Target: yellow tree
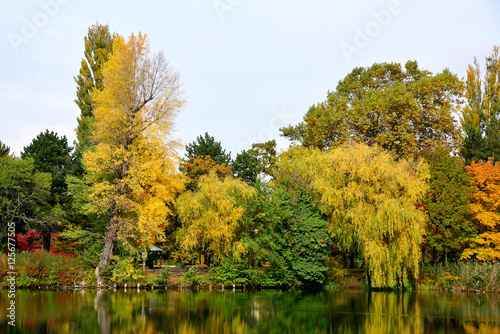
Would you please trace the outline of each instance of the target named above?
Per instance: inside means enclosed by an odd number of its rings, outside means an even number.
[[[134,238],[146,248],[160,238],[166,223],[166,217],[171,213],[169,206],[183,186],[182,178],[177,171],[178,163],[175,150],[180,146],[170,136],[173,130],[173,122],[176,114],[184,103],[178,74],[173,71],[161,52],[151,55],[148,38],[140,33],[126,40],[119,35],[115,37],[112,54],[102,70],[104,89],[93,93],[95,124],[93,139],[96,144],[95,148],[84,154],[84,165],[87,172],[86,180],[90,185],[88,193],[89,204],[88,209],[92,212],[109,214],[110,219],[100,261],[95,271],[98,285],[103,283],[101,273],[109,264],[115,242],[118,236]]]
[[[365,260],[367,273],[372,287],[393,287],[408,284],[408,273],[418,275],[418,264],[421,257],[420,246],[425,230],[425,213],[417,208],[418,202],[426,192],[429,173],[427,165],[423,161],[415,162],[403,159],[396,160],[393,155],[379,147],[370,147],[364,144],[346,144],[326,152],[315,149],[298,147],[282,157],[277,174],[277,182],[282,183],[297,184],[303,189],[308,189],[312,199],[328,217],[329,231],[342,249],[351,251],[357,247]]]
[[[480,162],[477,163],[473,162],[467,168],[468,172],[471,176],[472,195],[471,196],[471,208],[473,216],[473,220],[476,224],[480,233],[479,235],[471,240],[470,247],[464,250],[461,257],[467,259],[474,257],[479,260],[486,261],[500,259],[500,162],[493,163],[493,158],[489,158],[486,163]]]
[[[242,232],[241,228],[245,218],[245,208],[244,203],[255,195],[256,191],[244,182],[230,177],[220,178],[214,169],[208,175],[204,175],[199,178],[197,191],[187,191],[180,195],[176,203],[176,207],[182,226],[179,232],[179,239],[182,246],[186,251],[192,251],[199,249],[205,252],[206,262],[207,256],[219,260],[232,254],[237,248],[238,235]]]

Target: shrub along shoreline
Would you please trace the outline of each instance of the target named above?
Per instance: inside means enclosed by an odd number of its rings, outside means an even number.
[[[249,289],[301,289],[305,288],[348,289],[368,289],[363,269],[352,270],[340,269],[328,272],[328,280],[321,285],[307,287],[291,278],[285,270],[277,268],[250,268],[225,260],[217,267],[210,268],[209,270],[192,267],[183,272],[173,272],[168,268],[155,272],[142,273],[142,268],[128,260],[119,262],[105,276],[107,280],[106,288],[133,288],[156,289],[160,288],[177,289],[191,288],[212,289],[228,288]],[[92,269],[85,266],[80,258],[59,256],[45,252],[27,252],[16,255],[16,288],[39,289],[90,289],[97,288],[95,277]],[[500,293],[500,262],[461,261],[445,264],[429,265],[422,268],[419,277],[406,289],[417,290],[432,290],[458,292]],[[0,261],[0,286],[8,288],[8,275],[7,256],[1,256]]]

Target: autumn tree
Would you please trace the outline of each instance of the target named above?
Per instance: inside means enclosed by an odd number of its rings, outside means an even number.
[[[275,181],[285,187],[305,192],[311,201],[317,204],[328,220],[328,231],[341,249],[349,249],[358,248],[366,265],[365,269],[372,287],[394,287],[408,284],[409,277],[418,275],[421,256],[420,246],[425,230],[425,213],[416,206],[427,190],[428,168],[424,161],[415,162],[403,159],[396,161],[393,155],[377,146],[370,147],[365,144],[351,144],[338,147],[327,152],[299,147],[294,148],[281,156]]]
[[[474,60],[474,65],[469,65],[467,70],[466,89],[465,95],[466,99],[466,104],[462,110],[461,114],[462,138],[462,155],[468,164],[473,161],[481,161],[486,162],[490,156],[496,161],[500,158],[500,68],[499,46],[494,46],[492,55],[486,58],[486,72],[483,80],[481,77],[480,67],[476,57]]]
[[[283,136],[293,141],[302,143],[304,146],[325,149],[337,147],[351,140],[361,142],[371,146],[376,145],[395,153],[397,157],[408,157],[428,147],[444,146],[454,150],[458,148],[459,133],[453,116],[458,110],[462,95],[462,84],[458,77],[447,70],[435,75],[428,71],[419,69],[416,61],[408,61],[404,67],[395,63],[387,63],[375,64],[367,68],[356,68],[337,84],[336,91],[328,93],[327,100],[312,106],[304,117],[304,121],[295,126],[281,128]]]
[[[223,164],[219,164],[212,160],[210,155],[205,156],[201,155],[193,158],[191,162],[187,161],[181,162],[181,169],[183,173],[188,179],[186,183],[186,190],[192,190],[196,188],[200,177],[209,174],[212,170],[220,177],[231,176],[232,174],[231,170],[228,165]]]
[[[429,189],[421,204],[426,209],[428,218],[426,235],[423,247],[424,254],[434,262],[447,261],[448,258],[457,259],[465,247],[467,239],[476,233],[469,219],[470,209],[470,178],[467,172],[465,164],[461,158],[450,155],[449,149],[439,149],[437,150],[423,150],[422,155],[428,164],[430,169]]]
[[[470,239],[470,244],[468,248],[464,250],[461,257],[466,259],[475,258],[482,261],[486,261],[500,259],[500,162],[494,162],[493,158],[489,158],[487,162],[473,162],[466,168],[471,177],[472,194],[471,199],[472,203],[471,208],[474,222],[479,233],[478,235]]]
[[[54,221],[50,224],[44,224],[39,231],[41,234],[41,248],[45,251],[50,251],[51,233],[57,229],[57,222],[63,220],[70,199],[67,192],[66,176],[70,171],[72,167],[72,156],[71,158],[72,147],[68,145],[67,138],[64,136],[60,137],[52,131],[47,130],[41,133],[26,146],[21,154],[22,159],[30,157],[33,158],[36,171],[47,173],[51,174],[52,182],[50,192],[50,196],[47,201],[48,205],[51,207],[52,215]]]
[[[185,157],[181,163],[180,169],[189,179],[186,185],[186,189],[193,190],[196,188],[198,180],[202,175],[207,175],[213,170],[221,177],[232,175],[230,167],[231,160],[230,153],[226,153],[224,148],[222,148],[221,143],[216,141],[215,138],[206,133],[204,136],[198,136],[196,140],[185,146],[186,153]]]
[[[245,219],[245,203],[255,195],[255,190],[242,181],[229,177],[221,178],[212,170],[208,175],[201,176],[196,191],[187,191],[180,195],[176,203],[176,207],[182,226],[178,233],[180,244],[188,252],[201,252],[208,264],[213,260],[218,261],[235,253],[242,253],[241,246],[239,239]]]
[[[127,40],[118,35],[114,37],[113,51],[102,70],[103,91],[94,91],[92,98],[95,119],[93,137],[95,148],[86,152],[83,157],[84,165],[87,173],[86,180],[91,186],[88,192],[89,203],[88,208],[90,212],[107,213],[110,217],[101,258],[95,272],[99,286],[103,284],[102,272],[110,263],[114,245],[118,236],[133,239],[145,249],[161,238],[166,222],[166,218],[171,212],[169,204],[173,203],[175,196],[182,188],[182,180],[177,171],[176,151],[178,144],[170,138],[173,127],[174,117],[184,103],[179,76],[169,65],[162,52],[151,54],[147,36],[140,33],[136,35],[132,34]]]

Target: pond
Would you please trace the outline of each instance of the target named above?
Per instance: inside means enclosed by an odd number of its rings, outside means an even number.
[[[9,299],[6,291],[0,292],[0,315],[2,320],[0,332],[7,333],[279,333],[478,333],[500,333],[500,296],[491,294],[467,294],[424,292],[398,293],[390,292],[369,292],[348,290],[312,292],[267,290],[246,292],[237,290],[215,291],[139,291],[134,289],[126,291],[32,291],[20,290],[16,291],[15,327],[10,326],[8,316]]]

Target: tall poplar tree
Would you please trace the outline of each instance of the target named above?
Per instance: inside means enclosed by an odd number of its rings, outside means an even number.
[[[114,245],[118,236],[131,238],[145,250],[162,237],[167,217],[171,212],[169,206],[183,186],[182,178],[178,172],[178,164],[176,150],[180,145],[171,139],[175,116],[184,103],[179,76],[169,65],[162,52],[151,54],[147,36],[140,34],[130,36],[128,40],[118,35],[114,38],[112,55],[102,69],[103,83],[104,87],[102,91],[95,91],[92,96],[95,120],[92,140],[96,143],[95,148],[84,153],[83,160],[87,175],[86,180],[90,185],[88,196],[90,202],[89,211],[96,213],[107,213],[110,217],[101,258],[95,272],[98,285],[103,285],[102,272],[110,263]]]
[[[88,34],[84,39],[85,49],[79,73],[75,78],[77,85],[77,98],[75,101],[81,111],[78,121],[78,126],[76,130],[78,142],[77,149],[79,153],[83,149],[91,145],[91,131],[94,118],[94,105],[92,101],[92,94],[95,89],[99,91],[103,89],[102,70],[103,65],[108,61],[109,56],[112,51],[113,37],[109,30],[109,25],[104,25],[96,24],[88,29]]]
[[[462,142],[462,156],[468,165],[473,161],[481,161],[485,162],[491,157],[495,161],[500,161],[500,67],[499,46],[494,46],[492,55],[486,58],[486,72],[484,78],[481,78],[480,67],[477,59],[474,59],[474,66],[469,65],[467,70],[466,89],[465,94],[466,100],[466,104],[461,112]]]

